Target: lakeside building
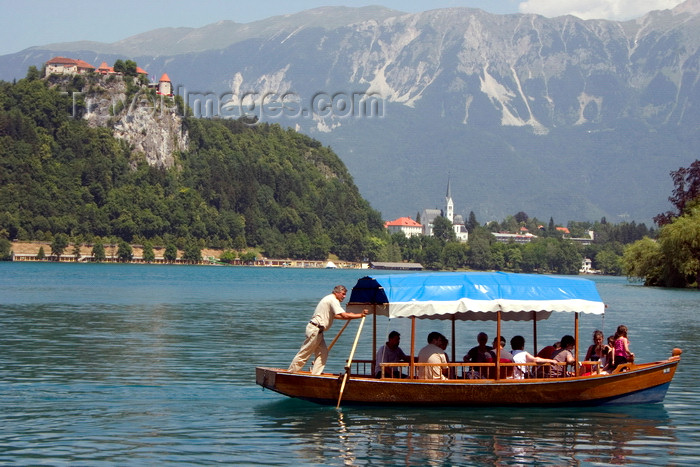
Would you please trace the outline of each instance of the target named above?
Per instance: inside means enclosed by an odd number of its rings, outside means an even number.
[[[506,243],[511,243],[509,242],[524,244],[529,243],[534,240],[539,238],[529,232],[516,234],[504,232],[492,232],[492,234],[495,238],[497,242]]]
[[[406,237],[411,237],[415,235],[421,235],[423,232],[423,226],[419,223],[409,217],[401,217],[392,221],[388,221],[385,223],[385,227],[391,234],[401,232],[403,232]]]
[[[369,269],[384,270],[403,270],[418,271],[423,270],[423,266],[419,263],[389,262],[369,262]]]
[[[595,232],[592,230],[587,231],[589,237],[588,238],[584,237],[573,237],[567,238],[570,240],[583,246],[586,246],[592,244],[595,238]]]

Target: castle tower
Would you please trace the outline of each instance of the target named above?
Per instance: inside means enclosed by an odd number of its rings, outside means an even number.
[[[163,73],[159,81],[157,89],[157,94],[161,95],[172,96],[172,84],[170,79],[167,74],[168,73]]]

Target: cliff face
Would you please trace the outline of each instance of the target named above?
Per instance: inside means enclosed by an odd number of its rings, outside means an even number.
[[[175,163],[174,153],[187,150],[189,138],[183,127],[183,119],[172,97],[157,95],[154,90],[140,84],[135,78],[116,76],[91,76],[86,78],[86,84],[80,94],[85,104],[85,109],[81,116],[91,127],[106,127],[111,128],[115,137],[128,143],[135,160],[140,156],[144,156],[149,165],[161,167],[172,167]]]

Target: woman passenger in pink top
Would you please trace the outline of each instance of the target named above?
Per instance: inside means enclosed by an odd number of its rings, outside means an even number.
[[[629,341],[627,337],[628,328],[624,325],[619,325],[615,334],[614,349],[614,368],[623,363],[634,362],[634,354],[629,349]]]

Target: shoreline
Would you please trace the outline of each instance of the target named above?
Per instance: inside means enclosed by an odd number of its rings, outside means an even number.
[[[117,258],[118,245],[114,244],[104,244],[106,258],[102,263],[143,264],[171,264],[229,266],[278,267],[332,269],[327,266],[329,262],[333,263],[337,269],[367,269],[369,264],[332,259],[318,260],[272,259],[263,257],[252,261],[244,262],[239,258],[230,263],[221,262],[220,257],[224,250],[216,249],[201,249],[202,260],[198,262],[189,261],[181,259],[184,252],[178,248],[176,261],[166,261],[164,257],[165,247],[154,247],[155,261],[143,261],[143,247],[139,245],[131,245],[134,258],[130,261],[123,261]],[[62,254],[57,260],[51,253],[51,243],[38,241],[12,241],[11,252],[12,262],[50,262],[73,263],[89,263],[94,262],[92,255],[92,244],[81,244],[79,257],[74,256],[72,243],[65,251],[71,252]],[[42,247],[45,255],[43,259],[38,258],[39,252]]]

